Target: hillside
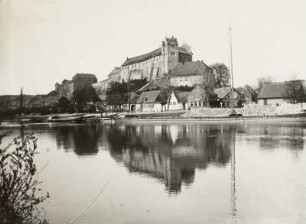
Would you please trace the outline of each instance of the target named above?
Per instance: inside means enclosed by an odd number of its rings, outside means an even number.
[[[20,95],[3,95],[1,96],[0,97],[0,112],[2,112],[8,110],[14,110],[19,108],[20,106]],[[36,96],[30,95],[23,95],[23,101],[25,106],[29,101],[35,97]]]

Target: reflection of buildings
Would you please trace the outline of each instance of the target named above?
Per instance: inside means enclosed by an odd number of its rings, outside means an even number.
[[[179,192],[181,188],[182,183],[188,185],[194,182],[195,169],[204,169],[210,164],[222,166],[229,162],[230,158],[230,144],[231,140],[230,135],[231,130],[229,126],[221,132],[220,127],[209,127],[202,125],[196,125],[176,125],[120,126],[113,126],[108,134],[108,138],[111,154],[118,162],[123,162],[130,171],[149,175],[163,181],[170,192]]]

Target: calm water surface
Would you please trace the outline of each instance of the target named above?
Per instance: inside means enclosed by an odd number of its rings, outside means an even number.
[[[237,124],[221,123],[138,124],[132,125],[55,125],[33,126],[13,130],[11,137],[27,132],[35,132],[38,137],[39,154],[37,156],[37,164],[40,170],[39,179],[43,181],[42,188],[50,193],[51,198],[44,202],[43,206],[50,223],[68,223],[84,211],[73,223],[277,223],[306,223],[306,120],[285,121],[241,123]]]

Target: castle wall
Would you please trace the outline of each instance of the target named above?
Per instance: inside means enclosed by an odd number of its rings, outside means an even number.
[[[110,81],[118,82],[140,79],[146,79],[149,81],[170,73],[173,68],[180,62],[187,61],[191,61],[192,59],[191,52],[189,55],[187,52],[183,53],[179,51],[178,43],[176,38],[172,37],[173,38],[166,38],[162,43],[160,48],[147,54],[135,57],[131,59],[127,59],[125,63],[121,67],[121,71],[114,73],[114,70],[109,76]]]
[[[177,76],[173,76],[171,77],[170,82],[172,86],[185,86],[185,85],[189,86],[193,86],[199,84],[203,84],[203,75],[201,74],[199,75],[195,75]]]
[[[131,64],[126,66],[122,66],[122,69],[120,75],[120,80],[126,82],[130,79],[131,80],[142,79],[146,79],[149,81],[161,76],[162,75],[164,70],[163,65],[163,60],[161,55],[159,55],[138,63]]]

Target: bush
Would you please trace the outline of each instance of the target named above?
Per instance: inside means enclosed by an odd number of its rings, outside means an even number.
[[[40,212],[37,206],[47,198],[48,194],[44,196],[39,186],[42,183],[37,180],[37,169],[34,160],[35,154],[37,154],[37,138],[32,135],[28,135],[22,139],[21,137],[15,138],[9,145],[4,148],[0,148],[0,223],[29,223],[33,224],[48,223],[45,219],[41,217]],[[5,136],[1,135],[0,138],[0,145],[2,138]]]

